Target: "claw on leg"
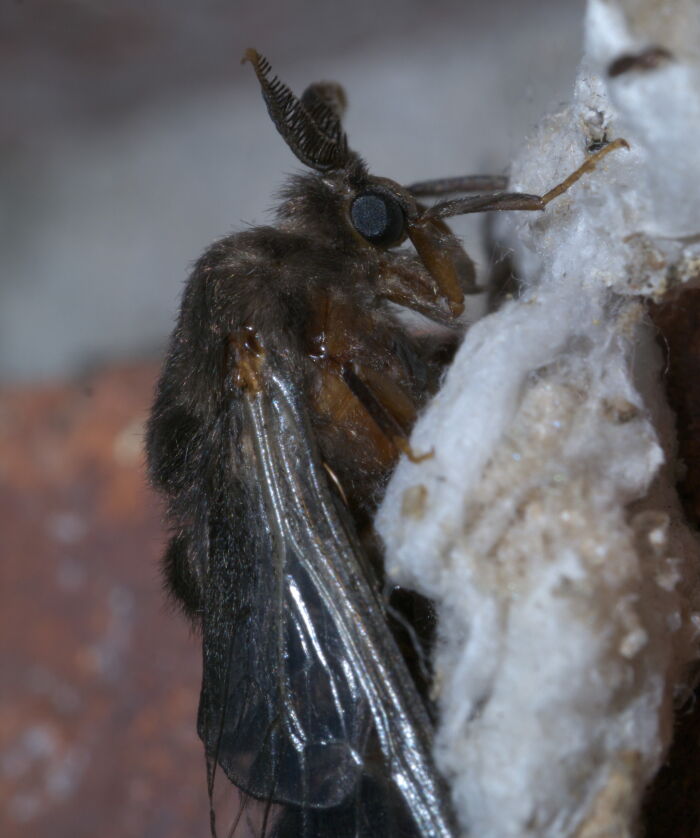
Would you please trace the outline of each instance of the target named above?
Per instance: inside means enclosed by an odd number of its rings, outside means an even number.
[[[431,450],[422,454],[419,454],[414,451],[405,437],[394,437],[392,441],[396,447],[401,453],[405,454],[412,463],[417,464],[433,458],[435,454],[434,449]]]

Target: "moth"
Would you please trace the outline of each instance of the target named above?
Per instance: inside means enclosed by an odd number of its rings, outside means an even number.
[[[452,215],[487,210],[540,210],[592,165],[591,161],[545,196],[505,192],[505,178],[472,176],[420,182],[408,187],[370,173],[360,156],[349,148],[341,119],[347,98],[335,82],[312,84],[299,99],[273,73],[265,57],[248,50],[270,117],[292,152],[309,170],[287,180],[274,226],[258,226],[216,241],[199,259],[186,285],[179,316],[161,374],[147,431],[147,452],[151,482],[166,498],[171,537],[164,559],[166,584],[201,631],[204,667],[197,727],[207,755],[212,834],[263,836],[444,836],[458,835],[446,788],[431,757],[433,728],[423,695],[391,628],[383,587],[381,555],[371,530],[372,513],[399,454],[418,459],[431,453],[412,451],[407,440],[417,412],[438,386],[447,342],[409,329],[397,312],[406,308],[458,333],[465,294],[477,291],[474,265],[444,221]],[[471,197],[445,197],[479,189],[491,192]],[[428,207],[422,202],[431,196],[443,199]]]

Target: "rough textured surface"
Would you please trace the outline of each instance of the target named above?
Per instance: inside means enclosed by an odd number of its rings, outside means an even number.
[[[155,367],[110,370],[75,383],[30,390],[6,390],[0,393],[0,528],[2,535],[0,574],[0,833],[3,837],[102,838],[172,838],[207,834],[208,815],[204,761],[195,730],[200,668],[198,641],[164,602],[157,564],[164,534],[156,501],[145,485],[142,469],[142,423],[150,401]]]
[[[700,178],[700,156],[694,138],[700,131],[698,68],[693,52],[668,57],[646,3],[588,2],[585,60],[569,107],[544,121],[513,163],[513,186],[542,194],[585,160],[586,148],[623,136],[632,150],[615,152],[540,215],[513,212],[500,226],[501,239],[513,250],[522,280],[520,294],[470,330],[441,391],[414,431],[412,448],[435,453],[421,464],[400,463],[377,519],[388,548],[390,572],[439,601],[442,641],[435,660],[441,716],[437,757],[450,778],[463,825],[481,837],[632,835],[644,789],[662,763],[671,737],[674,704],[688,697],[697,653],[698,540],[686,523],[675,489],[676,438],[661,382],[664,365],[642,302],[648,296],[660,298],[692,279],[697,261],[700,208],[697,191],[688,197],[684,183]],[[675,17],[676,37],[693,41],[698,17],[688,6],[688,21]],[[672,24],[661,14],[659,34]]]

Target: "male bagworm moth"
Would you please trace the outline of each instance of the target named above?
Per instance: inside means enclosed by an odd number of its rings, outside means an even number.
[[[151,481],[167,498],[172,535],[164,560],[166,583],[202,632],[204,672],[197,725],[207,756],[212,832],[234,836],[456,836],[449,798],[431,758],[433,732],[425,702],[388,623],[380,557],[371,535],[371,519],[384,484],[400,452],[416,457],[406,442],[417,411],[436,388],[442,365],[437,339],[413,335],[396,314],[396,304],[455,329],[465,293],[477,291],[473,264],[443,219],[461,213],[502,209],[540,210],[591,166],[595,158],[544,197],[504,192],[444,200],[426,209],[421,199],[506,186],[499,177],[452,178],[404,186],[372,174],[348,144],[340,122],[346,97],[337,83],[312,84],[299,99],[271,73],[267,60],[251,49],[244,58],[253,65],[271,118],[291,150],[311,171],[288,179],[274,225],[254,228],[219,240],[200,258],[186,286],[149,423],[147,445]],[[222,823],[221,797],[234,801],[229,819]],[[413,248],[395,249],[407,240]]]

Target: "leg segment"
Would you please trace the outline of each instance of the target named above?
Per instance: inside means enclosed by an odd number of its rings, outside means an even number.
[[[381,394],[366,380],[359,374],[352,364],[345,363],[341,368],[341,375],[343,380],[359,401],[386,437],[398,451],[405,454],[412,462],[417,463],[434,456],[432,451],[422,455],[418,455],[413,452],[408,441],[408,430],[413,422],[407,423],[406,407],[398,392],[390,392],[385,389]]]
[[[406,188],[416,197],[433,197],[464,192],[478,192],[504,190],[507,186],[508,180],[507,176],[493,175],[468,175],[455,177],[435,179],[417,182]]]
[[[565,192],[586,173],[592,170],[601,159],[612,151],[621,148],[629,148],[628,142],[620,138],[605,146],[586,160],[581,166],[559,184],[542,196],[523,193],[494,193],[468,198],[461,198],[438,203],[425,212],[423,218],[443,218],[475,212],[513,210],[528,211],[543,210],[548,203]]]

